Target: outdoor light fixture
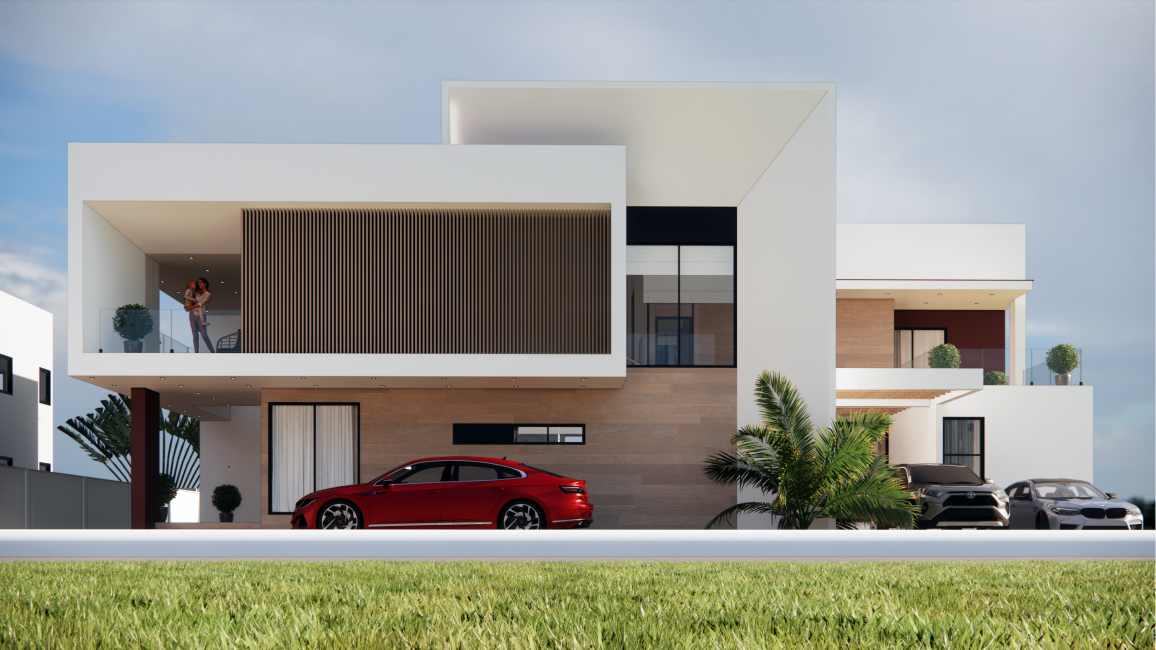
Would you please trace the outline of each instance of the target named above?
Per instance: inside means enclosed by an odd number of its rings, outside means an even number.
[[[314,388],[316,388],[319,386],[317,385],[313,385]]]
[[[183,388],[185,386],[183,385],[179,385],[179,387]]]
[[[90,377],[90,379],[95,379],[95,377]]]
[[[200,392],[196,392],[197,396],[198,395],[202,394]]]
[[[163,380],[166,378],[164,377],[160,377],[161,380]]]
[[[885,296],[889,296],[890,295],[889,293],[885,293]]]
[[[246,385],[247,388],[249,388],[252,386],[250,385]]]
[[[189,257],[190,260],[195,258],[192,256]]]
[[[237,378],[235,377],[230,377],[231,380],[235,380]]]
[[[384,385],[380,385],[379,388],[384,388]]]

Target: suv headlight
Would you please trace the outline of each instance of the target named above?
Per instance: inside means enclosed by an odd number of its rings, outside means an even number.
[[[936,499],[946,496],[946,492],[940,490],[932,489],[928,489],[923,492],[923,496],[926,497]]]
[[[1079,509],[1056,506],[1052,508],[1052,512],[1058,515],[1065,516],[1076,516],[1081,514]]]
[[[1128,515],[1140,515],[1141,513],[1140,509],[1137,507],[1127,508],[1126,513]]]
[[[1005,501],[1008,500],[1007,494],[1001,489],[994,491],[993,495],[999,500]]]

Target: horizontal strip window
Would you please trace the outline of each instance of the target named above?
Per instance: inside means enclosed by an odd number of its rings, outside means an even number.
[[[511,424],[480,423],[476,424],[453,424],[453,445],[496,445],[519,444],[585,444],[585,424]]]
[[[737,207],[685,207],[627,206],[627,245],[683,244],[716,245],[735,245],[737,240]]]

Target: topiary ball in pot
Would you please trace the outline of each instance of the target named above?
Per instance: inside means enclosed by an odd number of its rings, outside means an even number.
[[[154,321],[151,313],[145,306],[134,303],[125,305],[117,309],[113,321],[114,330],[126,340],[133,341],[142,339],[154,330]]]
[[[1006,374],[1001,371],[987,371],[983,377],[983,385],[1008,385],[1008,379]]]
[[[160,499],[161,506],[168,506],[172,500],[176,498],[178,489],[174,477],[166,473],[160,473],[158,481],[158,492]]]
[[[228,515],[230,522],[233,511],[242,503],[242,497],[240,491],[236,486],[229,484],[223,484],[214,488],[211,499],[213,505],[223,516]]]
[[[1080,357],[1079,352],[1074,346],[1067,344],[1060,344],[1053,347],[1048,351],[1045,362],[1050,371],[1058,375],[1066,375],[1070,373],[1080,365]]]
[[[959,368],[961,363],[961,356],[957,348],[951,344],[944,343],[937,345],[930,350],[929,357],[929,364],[931,368]]]

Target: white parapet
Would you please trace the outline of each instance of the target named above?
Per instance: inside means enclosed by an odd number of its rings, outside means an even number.
[[[940,369],[882,368],[836,368],[836,390],[912,391],[917,390],[978,390],[983,388],[983,369]]]

